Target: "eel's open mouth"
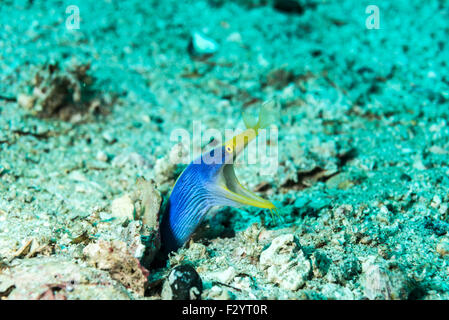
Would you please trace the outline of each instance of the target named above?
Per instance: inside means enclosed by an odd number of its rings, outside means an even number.
[[[234,206],[249,205],[256,207],[270,209],[274,209],[276,208],[271,202],[260,197],[251,191],[243,187],[237,178],[235,173],[233,164],[225,164],[222,169],[219,175],[219,186],[221,190],[222,196],[234,203]]]

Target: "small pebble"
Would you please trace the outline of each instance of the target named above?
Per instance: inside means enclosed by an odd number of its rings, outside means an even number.
[[[101,151],[98,151],[96,155],[96,159],[103,162],[107,162],[108,160],[108,156],[104,151],[100,150]]]
[[[192,33],[191,38],[188,49],[191,54],[196,55],[209,55],[213,54],[218,50],[218,46],[217,42],[199,32],[196,31]]]
[[[128,195],[127,195],[120,197],[121,198],[114,199],[111,205],[111,212],[114,217],[120,219],[126,219],[133,220],[134,216],[134,206],[132,201]]]
[[[432,200],[430,205],[434,208],[438,208],[440,206],[441,202],[442,202],[440,197],[437,195],[435,195]]]
[[[445,256],[449,254],[449,239],[447,238],[443,238],[437,245],[436,250],[441,256]]]
[[[17,101],[19,105],[25,109],[30,110],[33,108],[35,100],[35,97],[30,95],[24,94],[19,94],[17,98]]]
[[[240,43],[242,42],[242,38],[240,33],[236,32],[234,32],[230,34],[229,35],[226,40],[230,42]]]
[[[185,264],[173,268],[164,283],[161,295],[162,300],[197,300],[201,298],[201,294],[203,289],[202,282],[201,278],[196,271],[191,265]]]
[[[229,284],[233,280],[236,275],[236,271],[232,266],[224,270],[218,271],[213,273],[211,276],[218,281],[225,284]]]

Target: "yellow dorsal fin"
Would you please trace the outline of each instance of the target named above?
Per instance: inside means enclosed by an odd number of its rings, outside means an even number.
[[[242,115],[245,125],[247,129],[254,129],[257,135],[259,129],[266,128],[275,122],[277,112],[275,108],[276,104],[274,100],[270,100],[263,103],[259,111],[259,116],[257,120],[247,112]]]

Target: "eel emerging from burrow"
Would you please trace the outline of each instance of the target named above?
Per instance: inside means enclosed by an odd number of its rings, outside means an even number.
[[[268,209],[277,213],[277,209],[270,201],[263,199],[241,185],[236,176],[233,164],[235,159],[258,134],[260,129],[267,128],[272,122],[273,116],[272,103],[264,103],[260,109],[258,121],[251,123],[246,117],[245,122],[246,130],[212,150],[204,153],[197,159],[188,165],[178,178],[170,194],[161,222],[161,248],[163,253],[167,254],[178,249],[186,243],[212,207],[219,206],[229,206],[238,207],[246,205]]]

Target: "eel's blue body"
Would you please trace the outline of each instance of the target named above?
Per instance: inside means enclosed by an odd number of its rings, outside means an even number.
[[[234,172],[233,161],[240,152],[246,148],[247,144],[257,136],[260,129],[269,125],[271,120],[268,110],[263,105],[259,114],[259,121],[253,125],[247,125],[247,130],[212,150],[204,153],[197,159],[188,165],[178,178],[169,197],[162,219],[160,231],[162,252],[167,253],[176,250],[185,244],[203,220],[209,210],[215,206],[231,206],[236,207],[247,205],[274,210],[276,213],[276,208],[270,201],[263,199],[241,185]]]
[[[210,183],[219,167],[202,162],[194,161],[186,167],[178,179],[171,193],[162,219],[161,230],[161,240],[164,251],[168,252],[176,250],[184,244],[203,220],[207,212],[214,206],[222,204],[219,198],[210,191],[211,186]]]

